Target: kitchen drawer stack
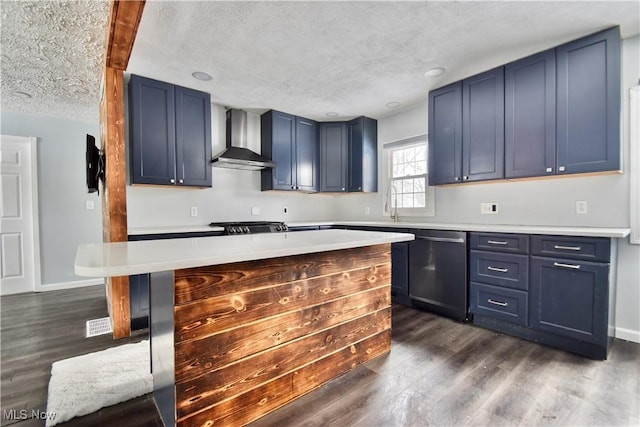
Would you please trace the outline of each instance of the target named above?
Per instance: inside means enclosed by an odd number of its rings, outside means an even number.
[[[605,359],[613,334],[614,299],[615,273],[610,266],[616,255],[616,247],[609,238],[483,233],[470,233],[470,312],[474,314],[474,324],[581,354],[596,359]]]

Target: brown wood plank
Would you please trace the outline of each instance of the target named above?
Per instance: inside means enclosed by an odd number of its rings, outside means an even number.
[[[367,290],[391,285],[391,267],[389,263],[360,270],[313,278],[235,294],[214,297],[194,303],[175,307],[175,323],[176,339],[197,329],[197,336],[206,336],[243,324],[286,312],[297,310]],[[194,337],[192,333],[187,337]]]
[[[126,172],[125,138],[124,117],[124,88],[123,71],[107,67],[104,74],[103,96],[100,109],[101,135],[101,142],[105,155],[105,181],[102,194],[103,218],[103,241],[108,242],[120,242],[127,241]],[[113,329],[113,338],[117,339],[130,336],[130,306],[128,277],[105,278],[109,308]]]
[[[265,383],[324,357],[391,328],[391,307],[384,309],[282,345],[243,359],[231,365],[219,367],[201,364],[193,369],[176,369],[176,403],[178,417],[182,417],[237,395],[244,393]],[[194,374],[200,376],[193,379]]]
[[[189,269],[177,270],[176,275],[175,303],[178,305],[219,295],[235,293],[250,289],[255,289],[270,283],[285,283],[312,277],[330,274],[382,264],[390,261],[390,244],[379,245],[318,253],[268,259],[258,262],[252,261]]]
[[[288,402],[317,388],[334,378],[351,370],[360,364],[367,362],[389,351],[391,340],[391,330],[385,330],[379,334],[361,341],[286,375],[264,384],[243,394],[206,409],[189,417],[178,419],[178,426],[201,426],[220,425],[229,426],[244,425],[282,406]]]
[[[198,340],[184,342],[177,344],[175,349],[176,359],[176,369],[182,369],[187,366],[192,365],[209,363],[213,366],[222,366],[269,348],[306,335],[314,331],[322,330],[346,321],[391,305],[390,287],[384,287],[356,294],[352,296],[310,307],[299,311],[287,313],[249,324],[244,324],[236,328]],[[195,358],[188,356],[199,351],[199,357]]]
[[[145,0],[128,0],[124,1],[114,0],[111,5],[110,19],[106,41],[105,64],[108,67],[124,71],[127,67],[128,63],[135,40],[145,4]]]

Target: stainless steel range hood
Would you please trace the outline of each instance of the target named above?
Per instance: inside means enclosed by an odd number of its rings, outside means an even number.
[[[258,170],[275,167],[277,164],[266,157],[256,153],[247,148],[247,112],[236,109],[229,109],[226,113],[226,141],[227,149],[213,158],[212,162],[212,166],[246,170]]]

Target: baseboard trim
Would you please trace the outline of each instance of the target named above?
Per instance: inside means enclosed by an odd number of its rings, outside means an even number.
[[[640,343],[640,331],[633,330],[624,328],[616,327],[615,336],[616,338],[637,343]]]
[[[79,281],[65,282],[46,284],[41,285],[35,292],[43,292],[68,289],[90,286],[104,285],[104,279],[100,278],[96,279],[81,280]]]

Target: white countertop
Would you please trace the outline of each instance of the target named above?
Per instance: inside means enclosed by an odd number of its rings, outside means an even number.
[[[337,225],[406,228],[444,230],[509,233],[556,235],[592,237],[624,238],[630,234],[630,228],[600,227],[573,227],[551,226],[521,225],[502,225],[455,223],[396,222],[386,221],[307,221],[303,222],[286,222],[289,227],[304,226],[330,226]],[[129,235],[162,234],[210,231],[222,231],[222,228],[210,227],[206,226],[160,227],[138,228],[129,230]]]
[[[229,263],[335,250],[413,240],[415,236],[405,233],[386,233],[335,229],[278,233],[170,239],[112,243],[82,244],[77,250],[75,262],[75,274],[88,277],[106,277],[121,276]]]

